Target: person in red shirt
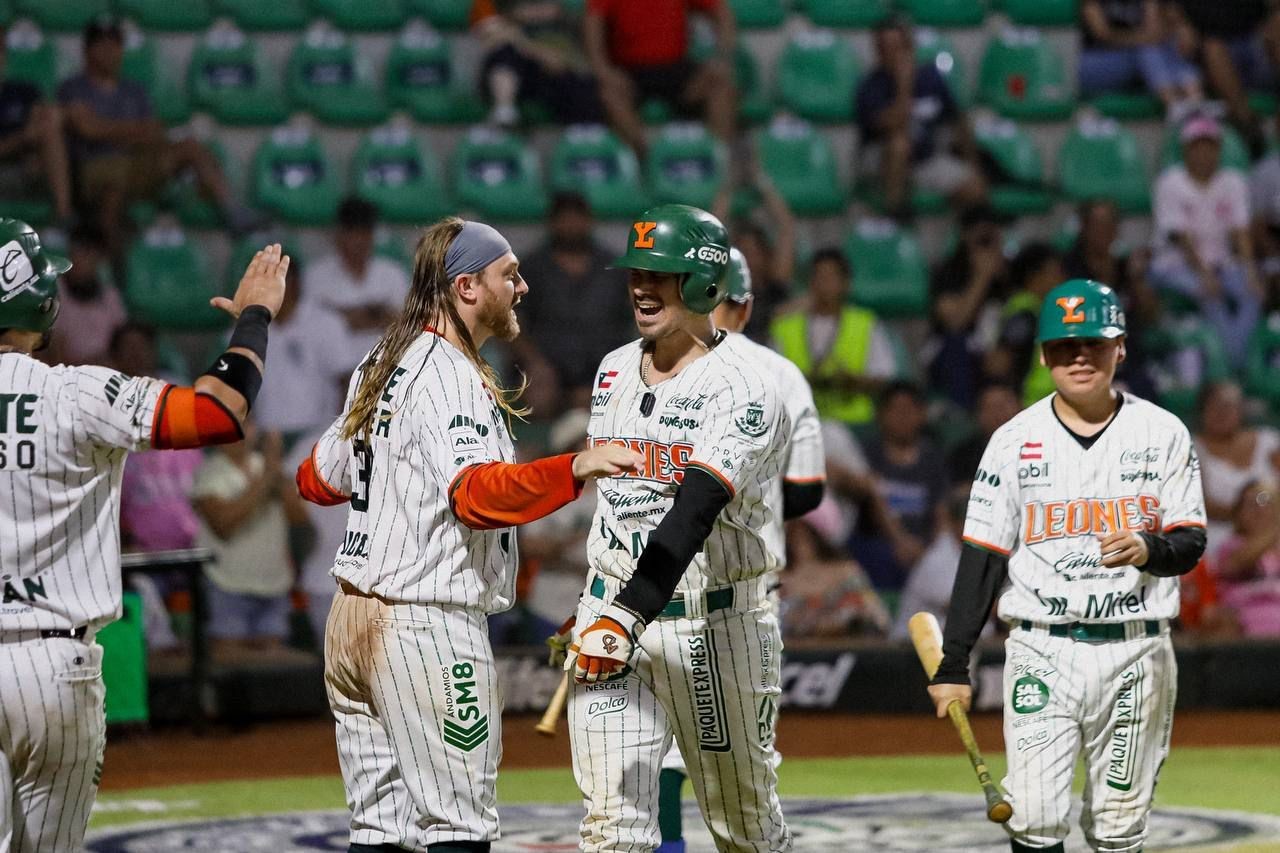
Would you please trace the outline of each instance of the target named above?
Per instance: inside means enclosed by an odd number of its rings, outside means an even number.
[[[645,151],[644,131],[638,108],[646,99],[655,98],[669,102],[679,113],[700,110],[711,132],[727,143],[732,138],[737,104],[732,72],[736,35],[735,20],[726,0],[651,0],[642,4],[629,0],[589,0],[584,25],[586,52],[598,81],[605,110],[614,129],[643,158]],[[688,16],[693,11],[712,17],[716,30],[716,50],[713,58],[698,63],[688,55]]]

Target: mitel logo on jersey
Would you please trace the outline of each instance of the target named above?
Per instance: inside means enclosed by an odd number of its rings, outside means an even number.
[[[676,442],[667,444],[646,439],[608,439],[598,438],[593,440],[593,445],[613,444],[618,446],[627,447],[642,455],[644,459],[642,466],[635,472],[614,476],[620,478],[653,480],[658,482],[679,484],[683,481],[684,471],[692,455],[693,445],[686,442]]]
[[[1160,502],[1155,496],[1143,494],[1113,498],[1097,499],[1081,498],[1068,501],[1026,502],[1023,513],[1025,521],[1022,542],[1028,545],[1069,537],[1104,534],[1118,530],[1156,532],[1160,526]]]

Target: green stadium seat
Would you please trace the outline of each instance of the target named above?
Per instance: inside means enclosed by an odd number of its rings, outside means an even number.
[[[549,200],[543,182],[541,166],[534,150],[512,135],[486,127],[475,127],[456,145],[452,165],[455,198],[460,206],[476,210],[482,215],[500,220],[532,221],[543,217],[548,210]]]
[[[260,145],[255,154],[253,169],[253,194],[256,205],[277,214],[287,222],[304,225],[325,225],[333,221],[342,190],[339,178],[319,141],[310,131],[300,127],[282,127],[272,132]]]
[[[1112,119],[1084,119],[1075,126],[1064,142],[1058,157],[1059,181],[1063,194],[1074,203],[1096,198],[1110,199],[1124,213],[1142,213],[1150,210],[1150,187],[1146,169],[1137,140],[1133,133]]]
[[[1252,167],[1247,145],[1237,130],[1229,125],[1221,123],[1222,130],[1221,163],[1223,167],[1238,170],[1247,175]],[[1182,146],[1179,139],[1180,126],[1170,125],[1164,133],[1161,146],[1160,169],[1182,162]]]
[[[803,0],[803,10],[811,22],[817,26],[839,28],[868,28],[873,27],[888,17],[892,10],[892,0]]]
[[[1035,121],[1067,119],[1074,107],[1074,88],[1068,77],[1063,59],[1035,29],[1007,29],[989,42],[981,62],[977,94],[979,99],[1007,117]]]
[[[806,121],[780,116],[757,134],[756,143],[761,165],[779,193],[787,202],[792,211],[799,215],[826,215],[842,212],[847,204],[846,194],[839,178],[837,164],[831,145],[826,138]]]
[[[847,239],[845,248],[855,270],[850,301],[871,310],[881,317],[906,317],[923,316],[927,313],[929,290],[928,264],[918,242],[910,233],[899,228],[892,220],[864,217],[858,223]]]
[[[54,208],[51,200],[44,190],[38,190],[39,194],[32,197],[23,199],[7,198],[3,200],[3,216],[18,219],[34,226],[38,226],[51,223],[53,219]]]
[[[260,0],[214,0],[219,14],[230,16],[240,28],[249,31],[295,31],[303,29],[311,19],[310,13],[306,0],[271,0],[267,2]]]
[[[122,594],[122,618],[104,626],[96,632],[95,640],[102,648],[102,678],[104,686],[104,716],[107,723],[113,725],[123,723],[146,723],[149,717],[147,681],[146,648],[142,598],[137,592],[127,591]]]
[[[173,178],[166,192],[167,206],[174,211],[184,226],[199,228],[220,228],[224,223],[222,213],[214,203],[202,195],[193,170],[187,170]],[[225,147],[218,139],[201,140],[219,163],[229,185],[234,189],[241,185],[243,176],[238,163],[230,157]]]
[[[1157,119],[1163,114],[1163,107],[1158,98],[1145,92],[1133,91],[1106,92],[1089,100],[1088,104],[1102,115],[1124,121],[1136,121]]]
[[[1280,311],[1273,311],[1262,320],[1251,337],[1246,351],[1245,374],[1245,386],[1249,393],[1267,401],[1273,412],[1280,415]]]
[[[1225,378],[1231,373],[1218,336],[1198,314],[1185,314],[1165,321],[1144,333],[1144,354],[1156,387],[1158,403],[1187,422],[1195,416],[1196,400],[1203,383]]]
[[[986,0],[901,0],[899,6],[916,24],[926,26],[949,27],[973,27],[981,25],[987,13]]]
[[[128,22],[125,28],[125,49],[121,73],[123,77],[134,80],[147,88],[157,117],[170,126],[184,123],[190,117],[191,109],[186,92],[171,76],[158,74],[154,42],[145,36],[139,28]]]
[[[470,123],[482,120],[484,113],[483,103],[457,75],[449,45],[439,33],[419,21],[414,21],[405,27],[396,40],[388,57],[385,74],[385,82],[388,99],[394,107],[406,109],[419,121],[430,124],[457,122]]]
[[[1273,93],[1265,91],[1253,91],[1248,93],[1247,97],[1250,108],[1255,112],[1264,115],[1275,115],[1280,107],[1280,99]]]
[[[793,35],[784,49],[778,66],[778,89],[781,103],[804,119],[822,122],[846,122],[852,119],[854,97],[859,75],[858,59],[851,44],[830,30],[802,30]]]
[[[655,203],[683,203],[709,210],[727,174],[727,154],[724,144],[710,135],[703,124],[697,123],[676,123],[665,127],[650,146],[646,166],[648,184]]]
[[[773,108],[769,95],[762,81],[757,61],[753,52],[744,43],[739,43],[735,51],[735,79],[739,100],[739,116],[745,122],[756,124],[766,121],[771,116]]]
[[[209,305],[209,298],[219,294],[209,273],[205,259],[197,247],[180,228],[158,224],[144,232],[127,253],[124,298],[131,317],[161,329],[204,330],[220,328],[226,324],[227,315]]]
[[[5,73],[6,78],[30,83],[38,88],[47,97],[52,97],[58,80],[56,50],[52,40],[46,37],[39,27],[30,21],[19,21],[6,31],[7,63]]]
[[[966,106],[969,100],[969,89],[966,82],[966,71],[961,56],[947,36],[936,28],[928,27],[916,28],[914,35],[916,60],[921,63],[932,63],[947,83],[952,95],[961,107]]]
[[[14,12],[11,0],[0,0],[0,26],[8,26],[12,21],[14,16]]]
[[[1000,0],[1001,8],[1014,24],[1026,26],[1073,26],[1079,21],[1078,0]]]
[[[115,0],[117,13],[132,19],[146,30],[195,32],[206,29],[212,21],[213,17],[209,0]]]
[[[313,24],[294,49],[287,68],[287,88],[294,107],[308,110],[324,123],[346,126],[364,126],[380,123],[386,119],[389,111],[386,100],[373,77],[372,65],[366,57],[358,55],[354,44],[345,34],[323,23]]]
[[[233,25],[224,22],[212,27],[194,49],[188,70],[188,90],[195,108],[207,111],[221,123],[229,125],[273,125],[284,121],[290,113],[283,92],[277,82],[277,75],[269,73],[256,49],[255,43]]]
[[[412,244],[398,238],[392,230],[384,225],[380,225],[375,228],[373,255],[388,259],[402,268],[406,274],[411,276],[414,264],[413,254],[411,250]]]
[[[452,212],[453,207],[445,191],[435,159],[428,159],[407,125],[393,124],[371,131],[360,143],[352,159],[351,183],[354,193],[377,206],[384,218],[392,222],[420,224],[432,221]]]
[[[1040,153],[1027,131],[1009,119],[992,119],[975,123],[976,143],[991,156],[1007,176],[1007,180],[995,183],[991,189],[991,204],[998,212],[1013,215],[1046,212],[1052,205],[1055,196],[1046,188],[1043,164]]]
[[[397,29],[405,19],[405,10],[403,0],[311,0],[312,9],[317,16],[324,17],[331,23],[345,31],[376,31]]]
[[[11,12],[15,17],[29,17],[45,30],[57,32],[79,33],[97,16],[111,13],[110,0],[13,0]]]
[[[406,0],[409,13],[423,15],[433,27],[443,30],[465,30],[469,27],[472,0]]]
[[[632,218],[647,207],[647,194],[641,182],[639,165],[633,151],[602,125],[576,125],[567,128],[550,155],[549,180],[552,191],[579,191],[587,200],[596,216],[606,219]]]
[[[745,29],[765,29],[778,27],[785,21],[786,11],[783,0],[728,0],[734,14],[737,25]]]

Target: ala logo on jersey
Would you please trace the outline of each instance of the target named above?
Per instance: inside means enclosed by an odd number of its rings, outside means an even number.
[[[759,437],[767,431],[768,425],[764,419],[764,408],[761,402],[752,401],[747,404],[745,414],[735,419],[735,423],[739,430],[750,437]]]

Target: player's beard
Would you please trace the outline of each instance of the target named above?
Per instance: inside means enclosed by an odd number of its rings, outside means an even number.
[[[514,311],[514,303],[505,303],[496,295],[486,290],[478,315],[479,322],[491,331],[494,337],[507,342],[514,340],[520,334],[520,326]]]

